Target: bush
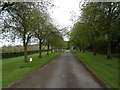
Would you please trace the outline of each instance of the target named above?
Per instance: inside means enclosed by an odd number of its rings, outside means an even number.
[[[2,53],[2,57],[3,59],[6,58],[10,58],[14,57],[23,56],[24,54],[24,52],[11,52],[7,53]],[[28,51],[28,55],[36,53],[38,53],[38,49],[37,51]]]

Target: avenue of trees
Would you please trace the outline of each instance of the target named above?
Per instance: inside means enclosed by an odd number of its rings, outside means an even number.
[[[4,22],[2,26],[3,26],[2,31],[2,33],[5,37],[6,33],[13,33],[9,36],[11,36],[11,39],[18,38],[22,39],[24,50],[24,61],[26,62],[30,61],[28,60],[27,47],[29,43],[30,43],[31,39],[36,40],[36,38],[39,42],[39,56],[41,59],[42,55],[42,46],[43,44],[47,46],[47,55],[49,55],[50,48],[52,53],[53,51],[53,49],[61,48],[62,47],[64,42],[62,36],[60,32],[54,24],[52,24],[51,19],[47,10],[47,7],[52,7],[51,3],[50,2],[41,0],[41,2],[0,2],[0,14]]]
[[[88,3],[84,3],[81,10],[82,10],[82,14],[79,19],[77,23],[75,23],[70,33],[70,40],[71,44],[75,46],[75,48],[78,48],[79,50],[84,52],[85,49],[92,49],[94,55],[96,55],[97,51],[99,53],[103,53],[107,54],[107,58],[110,59],[112,58],[112,53],[120,53],[120,48],[119,50],[120,44],[120,2],[87,2]]]

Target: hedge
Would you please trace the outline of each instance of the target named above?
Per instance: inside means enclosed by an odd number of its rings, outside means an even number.
[[[0,54],[1,56],[2,54],[2,59],[6,58],[10,58],[14,57],[23,56],[24,54],[24,52],[11,52],[7,53],[4,53]],[[28,55],[40,52],[38,50],[36,51],[28,51]],[[46,50],[42,50],[42,52],[44,51],[48,51]],[[49,49],[49,51],[50,51],[50,50]]]

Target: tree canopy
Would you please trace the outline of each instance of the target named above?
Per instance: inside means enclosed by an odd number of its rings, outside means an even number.
[[[119,46],[120,34],[120,16],[120,3],[112,2],[106,2],[108,3],[102,2],[86,2],[88,3],[84,3],[82,9],[82,14],[79,19],[77,23],[76,23],[72,29],[71,33],[70,34],[71,37],[70,38],[73,45],[77,46],[81,51],[81,47],[84,51],[84,48],[92,47],[93,53],[95,56],[97,51],[99,52],[101,50],[98,48],[101,48],[100,45],[102,46],[100,42],[104,42],[103,47],[104,45],[107,55],[107,57],[108,59],[112,57],[111,52],[112,48],[118,47]],[[117,44],[114,46],[110,46],[114,43],[113,42]],[[98,44],[99,42],[99,46]]]
[[[40,2],[1,2],[1,7],[0,9],[2,18],[4,21],[4,28],[2,30],[5,36],[6,32],[10,33],[11,32],[13,33],[11,34],[16,33],[16,36],[22,39],[23,44],[24,48],[24,61],[27,62],[28,62],[27,47],[30,42],[31,39],[34,38],[38,39],[39,41],[39,57],[41,57],[42,48],[42,44],[45,43],[49,44],[48,43],[48,40],[51,46],[56,46],[51,43],[55,39],[50,39],[47,37],[56,37],[60,42],[56,42],[53,44],[56,44],[60,46],[61,42],[61,40],[64,41],[62,40],[64,39],[59,39],[63,37],[58,35],[61,33],[58,30],[55,25],[52,24],[50,15],[49,14],[47,10],[48,7],[53,7],[51,6],[49,1],[45,1],[41,0]],[[17,38],[14,35],[12,36],[15,38]]]

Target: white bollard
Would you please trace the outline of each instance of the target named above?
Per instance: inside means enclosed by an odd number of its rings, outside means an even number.
[[[30,61],[32,61],[32,58],[30,58]]]

